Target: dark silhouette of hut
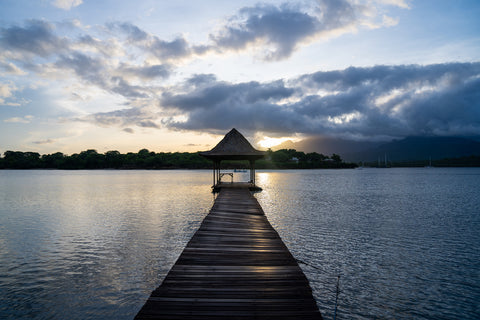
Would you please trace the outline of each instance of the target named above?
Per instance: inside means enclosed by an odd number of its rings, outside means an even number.
[[[253,190],[260,190],[262,189],[256,186],[255,177],[255,161],[264,157],[265,156],[265,152],[254,149],[248,141],[240,132],[234,128],[229,132],[228,132],[222,140],[211,150],[199,153],[202,156],[212,161],[213,163],[213,184],[212,188],[217,192],[221,187],[221,181],[220,162],[223,160],[248,160],[250,164],[250,181],[248,181],[246,186]],[[232,183],[233,181],[233,174],[232,176]],[[237,186],[241,186],[238,183]]]

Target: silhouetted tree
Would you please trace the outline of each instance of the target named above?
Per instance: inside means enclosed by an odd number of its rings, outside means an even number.
[[[336,163],[341,163],[342,161],[341,157],[337,154],[333,153],[335,154],[332,154],[331,159]]]
[[[37,152],[6,151],[3,158],[0,158],[0,168],[19,169],[44,168],[73,169],[97,169],[108,168],[139,169],[143,168],[150,169],[189,168],[194,169],[209,168],[213,167],[210,161],[200,156],[198,152],[194,153],[183,152],[165,153],[158,153],[152,152],[147,149],[142,149],[137,153],[122,154],[115,150],[100,154],[95,149],[88,149],[77,154],[65,155],[60,152],[40,156]],[[257,168],[337,168],[352,167],[352,164],[345,164],[339,155],[332,155],[333,161],[321,154],[300,152],[293,149],[283,149],[276,151],[268,150],[266,159],[257,161]],[[249,166],[248,162],[224,161],[221,168],[244,168]]]
[[[93,149],[88,149],[90,150],[82,151],[79,156],[80,161],[84,164],[84,168],[89,169],[94,169],[103,168],[105,167],[104,162],[104,155],[100,154],[95,150]]]
[[[9,151],[4,152],[4,164],[6,168],[21,169],[41,168],[40,154],[35,152],[31,152]]]
[[[112,151],[107,151],[105,154],[105,167],[110,168],[119,168],[123,166],[124,156],[118,151],[114,150]]]
[[[44,169],[45,168],[63,168],[64,166],[65,160],[65,156],[62,152],[58,152],[53,154],[42,155],[41,159],[43,164]]]

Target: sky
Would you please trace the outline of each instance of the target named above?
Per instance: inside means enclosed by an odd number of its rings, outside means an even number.
[[[239,129],[256,147],[265,148],[288,139],[293,141],[314,136],[325,136],[362,141],[387,141],[409,136],[443,136],[480,137],[480,0],[329,0],[307,1],[234,1],[212,0],[194,1],[114,0],[0,0],[0,153],[11,150],[74,154],[84,150],[135,152],[143,148],[158,152],[210,150],[231,128]]]

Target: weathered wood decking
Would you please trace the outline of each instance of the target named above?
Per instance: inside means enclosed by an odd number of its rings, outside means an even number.
[[[260,205],[247,189],[229,188],[222,189],[211,210],[178,259],[160,286],[155,290],[137,315],[135,319],[322,319],[313,296],[308,281],[297,263],[267,219]]]

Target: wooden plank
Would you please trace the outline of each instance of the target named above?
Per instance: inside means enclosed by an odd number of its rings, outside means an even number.
[[[247,189],[223,188],[207,216],[159,287],[155,290],[137,315],[136,319],[312,319],[322,319],[314,299],[307,279],[284,243],[265,217],[263,210],[255,199]]]

